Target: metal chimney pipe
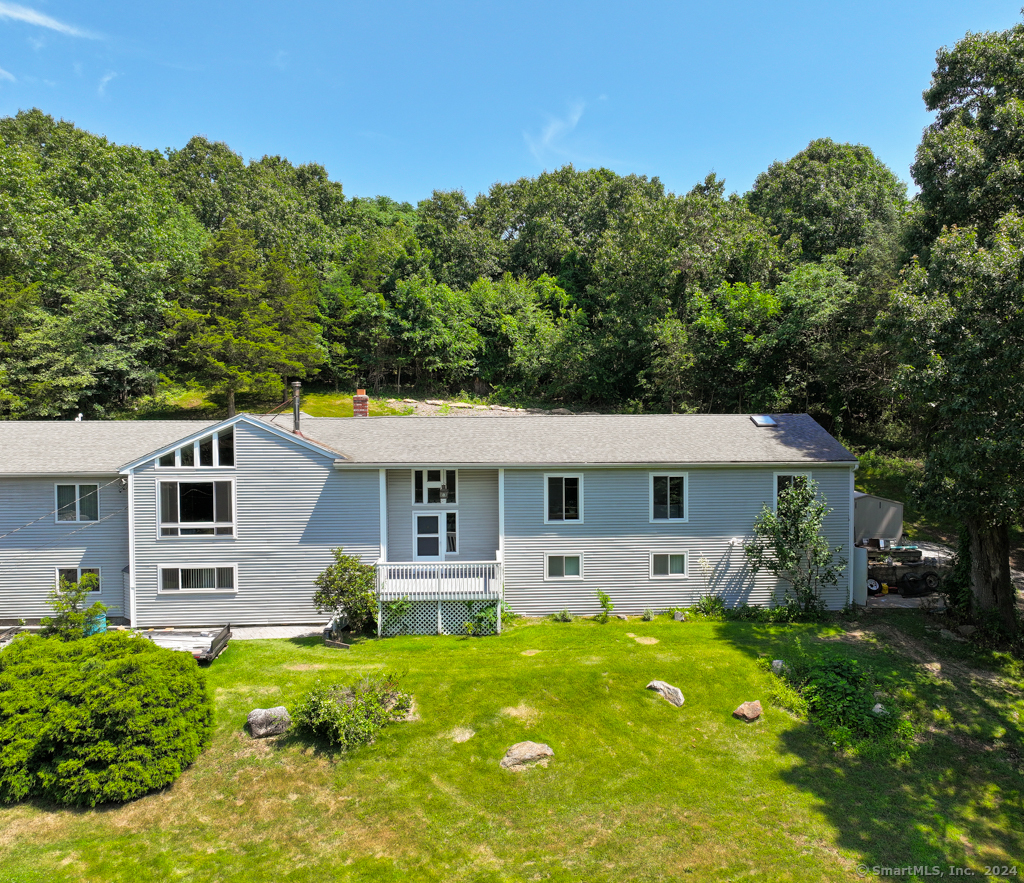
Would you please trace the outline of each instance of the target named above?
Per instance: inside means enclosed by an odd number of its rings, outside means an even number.
[[[301,384],[298,380],[291,383],[293,391],[293,432],[300,435],[300,426]]]

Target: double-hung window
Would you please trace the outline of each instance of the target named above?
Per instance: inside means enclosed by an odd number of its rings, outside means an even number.
[[[91,567],[57,567],[57,581],[64,580],[69,583],[79,583],[83,577],[89,575],[95,576],[96,580],[91,592],[100,592],[100,569]]]
[[[780,473],[776,472],[774,476],[775,483],[773,504],[777,502],[779,495],[785,490],[794,486],[805,486],[810,479],[810,474],[805,472],[801,473]]]
[[[98,497],[98,484],[57,484],[55,488],[56,502],[56,510],[55,517],[57,522],[93,522],[99,520]]]
[[[413,469],[413,503],[417,505],[426,504],[444,504],[453,505],[457,503],[457,470],[437,469]]]
[[[159,589],[160,593],[169,592],[235,592],[237,587],[237,564],[224,564],[210,566],[160,567]]]
[[[686,473],[651,473],[650,478],[650,523],[669,521],[684,522],[688,520],[687,503],[687,477]]]
[[[235,467],[233,428],[228,427],[188,443],[174,450],[161,455],[157,460],[157,468],[190,467],[208,468],[217,467]]]
[[[583,477],[578,474],[567,474],[565,475],[545,475],[545,523],[566,522],[583,522]]]
[[[161,537],[214,536],[235,536],[233,497],[234,491],[232,480],[219,481],[159,481],[160,526],[159,531]]]

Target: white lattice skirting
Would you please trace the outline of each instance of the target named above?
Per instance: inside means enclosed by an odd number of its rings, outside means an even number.
[[[393,637],[401,634],[424,635],[461,635],[468,634],[465,625],[470,619],[472,613],[480,611],[493,602],[469,601],[412,601],[409,613],[401,619],[388,618],[385,610],[382,637]]]

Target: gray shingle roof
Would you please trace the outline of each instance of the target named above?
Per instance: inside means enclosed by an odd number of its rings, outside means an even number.
[[[193,433],[214,425],[211,421],[153,421],[0,421],[0,474],[116,474],[121,466]]]
[[[413,464],[464,465],[571,464],[647,464],[852,462],[856,458],[807,414],[776,415],[777,427],[757,428],[747,415],[630,415],[483,417],[470,420],[449,417],[397,418],[304,418],[301,432],[310,440],[341,453],[355,464],[386,465]]]

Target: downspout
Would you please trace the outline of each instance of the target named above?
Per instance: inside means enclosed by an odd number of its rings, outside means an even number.
[[[137,579],[136,556],[135,505],[135,478],[134,469],[130,469],[127,477],[128,509],[129,595],[129,608],[128,612],[129,626],[137,626]]]
[[[855,501],[854,497],[855,485],[855,473],[859,466],[859,461],[853,465],[850,471],[849,516],[849,558],[847,566],[848,592],[848,606],[852,607],[853,603],[854,583],[853,576],[854,568],[853,559],[855,554],[854,550],[855,530],[854,524],[855,512]]]
[[[505,570],[504,566],[505,536],[505,468],[499,468],[498,473],[498,550],[500,582],[500,596],[497,608],[497,634],[501,635],[501,611],[504,601],[504,582]]]

